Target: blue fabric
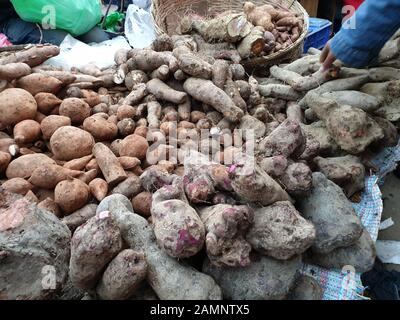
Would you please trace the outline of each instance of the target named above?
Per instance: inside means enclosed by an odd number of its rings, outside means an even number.
[[[372,64],[377,57],[381,49],[387,41],[400,27],[400,0],[366,0],[359,8],[351,19],[355,19],[355,29],[348,29],[342,28],[331,41],[331,49],[337,59],[341,60],[345,64],[352,67],[364,67]]]

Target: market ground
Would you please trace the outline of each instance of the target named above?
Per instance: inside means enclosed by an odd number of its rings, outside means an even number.
[[[391,217],[394,222],[394,225],[387,229],[380,232],[379,237],[380,240],[393,240],[400,241],[400,179],[393,174],[391,174],[386,177],[384,185],[381,189],[383,195],[384,205],[382,221],[386,219]],[[400,265],[386,265],[388,269],[393,270],[400,271]]]

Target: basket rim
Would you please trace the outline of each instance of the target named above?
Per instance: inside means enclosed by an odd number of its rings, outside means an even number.
[[[302,33],[296,41],[286,48],[277,52],[271,54],[267,56],[263,56],[244,59],[241,60],[241,63],[246,63],[253,61],[260,61],[260,63],[267,63],[273,60],[278,59],[283,56],[299,47],[302,44],[308,33],[309,28],[310,18],[308,13],[299,1],[292,1],[291,7],[296,5],[303,15],[304,21],[304,27]],[[157,24],[155,17],[156,11],[157,1],[152,1],[151,8],[151,14],[155,28],[156,33],[159,35],[167,33]],[[265,2],[271,2],[270,0]]]

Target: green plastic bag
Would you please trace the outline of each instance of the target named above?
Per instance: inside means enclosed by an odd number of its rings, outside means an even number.
[[[49,26],[55,25],[56,28],[64,30],[75,36],[79,36],[88,32],[99,23],[102,17],[101,5],[100,0],[11,0],[12,3],[17,13],[23,20]]]

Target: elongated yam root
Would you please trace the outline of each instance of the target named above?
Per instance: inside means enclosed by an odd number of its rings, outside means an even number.
[[[61,104],[62,100],[61,100],[53,94],[41,92],[35,95],[35,99],[37,103],[38,111],[44,114],[49,114],[53,109]]]
[[[165,34],[161,35],[160,35],[152,42],[151,49],[158,52],[171,51],[173,50],[174,46],[174,45],[173,41],[171,37]]]
[[[168,65],[171,72],[175,72],[178,68],[176,58],[169,52],[158,52],[148,49],[134,49],[129,54],[130,58],[127,63],[130,70],[141,70],[146,72],[149,71],[153,71],[163,65]]]
[[[57,165],[49,164],[43,164],[43,165],[35,169],[32,173],[31,177],[29,178],[29,182],[39,188],[46,189],[54,189],[59,182],[65,180],[69,177],[77,178],[82,172],[80,171],[68,169]]]
[[[160,80],[158,79],[151,79],[147,84],[147,88],[148,92],[152,94],[158,99],[168,101],[176,104],[180,104],[184,102],[187,98],[187,94],[183,92],[177,91],[173,89]]]
[[[124,99],[123,104],[132,106],[140,102],[148,93],[146,84],[142,83],[141,83],[134,85],[130,94]]]
[[[180,69],[187,74],[193,77],[205,79],[211,79],[212,75],[212,65],[211,65],[196,55],[191,53],[183,54],[178,56],[178,65]]]
[[[108,190],[108,185],[106,181],[100,178],[95,178],[97,179],[93,179],[89,184],[90,191],[93,196],[100,202],[101,201],[107,196]]]
[[[56,56],[60,53],[60,49],[58,46],[50,45],[37,45],[28,49],[15,52],[15,53],[8,55],[0,59],[0,65],[5,65],[11,63],[27,63],[30,67],[34,67],[40,65],[48,59],[52,57]]]
[[[29,154],[21,156],[13,160],[8,166],[6,171],[6,175],[8,179],[17,178],[15,177],[25,178],[29,178],[34,170],[39,167],[46,164],[56,164],[54,160],[43,154],[40,153],[36,154]]]
[[[248,206],[234,206],[223,204],[213,206],[204,208],[200,210],[200,216],[206,228],[206,246],[207,254],[211,262],[217,266],[234,267],[243,267],[250,264],[250,260],[249,256],[251,249],[250,244],[246,241],[244,237],[249,227],[253,221],[253,212]]]
[[[62,222],[66,224],[71,231],[73,231],[77,228],[82,225],[91,218],[95,216],[96,214],[97,205],[95,204],[89,204],[67,216],[62,218]]]
[[[227,118],[231,121],[235,122],[239,120],[243,115],[243,111],[235,105],[231,98],[222,90],[213,84],[211,81],[207,80],[192,78],[190,78],[185,81],[184,86],[185,91],[194,98],[213,107],[215,109],[223,114]]]
[[[251,31],[252,25],[247,20],[245,16],[240,14],[225,14],[227,15],[222,15],[210,20],[194,20],[189,23],[192,29],[198,33],[208,42],[213,42],[213,40],[221,41],[226,42],[232,42],[234,43],[248,35]]]
[[[5,79],[3,80],[11,81],[15,79],[18,79],[31,73],[31,69],[28,64],[22,63],[11,63],[4,65],[0,65],[0,79]]]
[[[108,184],[113,186],[119,183],[127,178],[127,176],[125,172],[117,158],[109,148],[105,145],[101,143],[96,143],[93,148],[93,154],[96,159],[99,166]]]
[[[197,254],[203,247],[205,236],[205,229],[201,220],[194,209],[182,200],[178,200],[183,193],[182,178],[176,178],[172,185],[166,186],[160,189],[154,194],[151,210],[154,227],[154,233],[160,247],[172,257],[181,258],[186,258]]]
[[[46,92],[56,94],[61,90],[63,83],[57,79],[53,77],[49,76],[43,74],[33,73],[18,79],[17,82],[17,86],[31,93],[33,96],[41,92]]]
[[[81,158],[75,159],[65,163],[63,166],[64,168],[72,170],[76,170],[80,171],[84,170],[86,166],[93,157],[93,155],[89,155]]]
[[[347,90],[348,91],[343,91],[327,92],[321,95],[322,97],[334,100],[339,104],[344,105],[348,105],[359,108],[366,112],[372,112],[376,110],[380,107],[381,103],[380,99],[368,94],[359,91]]]
[[[71,256],[69,272],[69,276],[72,282],[75,287],[88,290],[94,288],[104,268],[120,251],[122,247],[122,240],[120,231],[115,221],[110,212],[101,212],[91,218],[83,225],[77,228],[71,240]]]
[[[239,45],[238,44],[237,50],[243,60],[244,59],[251,57],[258,56],[263,52],[265,45],[264,35],[264,31],[262,28],[256,27],[252,29],[251,33],[244,38]]]
[[[12,193],[16,193],[21,195],[25,195],[29,191],[33,189],[33,185],[28,181],[22,178],[15,178],[7,180],[3,183],[2,183],[1,187],[5,190]]]
[[[129,198],[131,198],[135,196],[141,192],[143,190],[141,185],[141,181],[139,177],[134,175],[132,175],[117,185],[111,192],[111,194],[121,194]]]
[[[56,185],[55,190],[55,202],[59,205],[62,210],[64,214],[68,215],[81,208],[87,204],[89,199],[89,187],[83,182],[79,180],[68,177],[68,179],[60,182]]]
[[[136,291],[146,276],[148,266],[144,254],[130,249],[127,249],[122,251],[109,263],[102,276],[97,286],[96,291],[99,297],[104,300],[122,300],[129,299]]]
[[[270,97],[282,99],[287,100],[294,100],[294,101],[298,100],[301,96],[298,92],[288,85],[276,84],[268,84],[266,85],[259,85],[259,90],[260,94],[266,97]]]
[[[163,65],[161,66],[155,70],[150,74],[150,78],[154,79],[155,78],[159,79],[163,81],[165,81],[168,79],[170,72],[169,68],[167,65]]]

